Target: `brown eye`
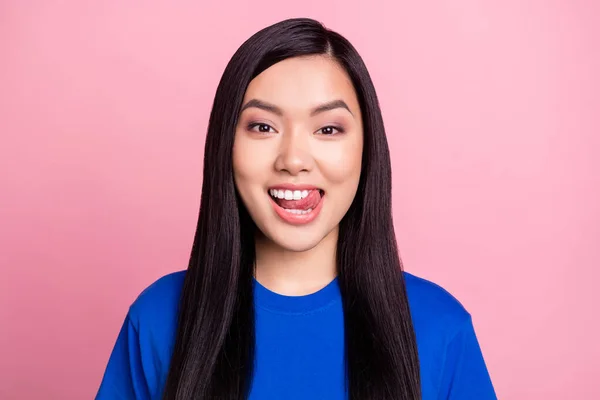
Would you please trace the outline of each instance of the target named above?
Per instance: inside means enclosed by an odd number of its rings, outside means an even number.
[[[248,127],[249,130],[261,133],[270,133],[275,131],[270,125],[262,123],[250,123]]]
[[[317,132],[323,135],[334,135],[340,133],[341,133],[344,131],[340,128],[339,128],[332,126],[327,126],[322,128],[318,131]]]

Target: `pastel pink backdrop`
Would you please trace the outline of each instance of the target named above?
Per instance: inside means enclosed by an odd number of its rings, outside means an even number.
[[[593,1],[451,0],[377,2],[304,0],[300,2],[263,1],[237,2],[9,1],[0,2],[0,266],[0,399],[88,399],[94,396],[127,307],[142,289],[165,273],[186,268],[199,203],[204,134],[214,92],[226,62],[241,42],[263,26],[294,15],[315,17],[348,37],[363,55],[379,92],[394,163],[394,216],[402,256],[409,271],[438,282],[458,297],[473,315],[481,344],[500,399],[600,399],[599,299],[600,233],[599,90],[599,4]]]

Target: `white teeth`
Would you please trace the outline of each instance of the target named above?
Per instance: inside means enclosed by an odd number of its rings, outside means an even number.
[[[286,212],[299,215],[305,215],[311,212],[312,210],[312,208],[310,208],[306,210],[292,209],[284,209]]]
[[[294,191],[288,190],[269,189],[269,194],[275,198],[289,200],[300,200],[307,197],[311,190],[301,190],[303,191],[297,190]]]

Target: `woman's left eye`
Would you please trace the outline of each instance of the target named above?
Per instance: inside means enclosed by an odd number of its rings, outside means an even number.
[[[341,128],[336,127],[332,126],[327,126],[318,130],[317,133],[328,136],[337,134],[343,132]]]

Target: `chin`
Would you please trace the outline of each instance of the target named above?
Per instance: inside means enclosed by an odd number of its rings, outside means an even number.
[[[267,235],[272,242],[283,250],[294,252],[304,252],[312,249],[321,243],[325,236],[312,232],[300,233],[302,232],[278,232],[271,235]]]

